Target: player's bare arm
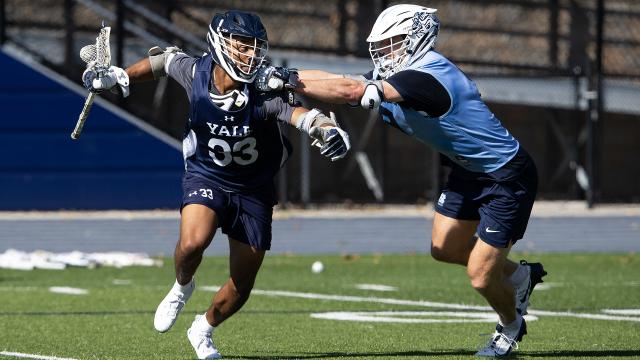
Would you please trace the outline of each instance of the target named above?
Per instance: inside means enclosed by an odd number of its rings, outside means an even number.
[[[364,96],[374,98],[379,97],[378,101],[399,102],[403,100],[402,96],[398,92],[394,87],[387,82],[382,80],[374,81],[369,81],[365,79],[359,80],[355,76],[334,74],[322,72],[330,76],[322,78],[307,77],[307,72],[314,74],[316,70],[304,70],[299,72],[299,84],[294,90],[299,93],[321,101],[332,103],[341,104],[347,103],[352,104],[360,103]]]
[[[151,63],[149,58],[144,58],[129,67],[125,70],[129,76],[130,82],[133,83],[144,82],[154,80],[154,75],[152,69]]]
[[[266,91],[279,90],[285,88],[318,100],[329,103],[359,105],[367,109],[376,109],[382,101],[393,102],[403,101],[402,95],[390,84],[383,80],[369,80],[360,75],[336,74],[318,70],[302,70],[298,72],[286,69],[268,67],[263,70],[257,81],[260,87]]]

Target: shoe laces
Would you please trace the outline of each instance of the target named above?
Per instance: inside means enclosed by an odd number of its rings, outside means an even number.
[[[492,337],[487,345],[487,347],[493,351],[496,355],[502,355],[508,352],[510,347],[513,351],[518,349],[518,344],[516,340],[512,339],[503,333],[496,331]]]
[[[167,303],[168,310],[167,308],[167,314],[172,317],[176,315],[185,304],[186,304],[182,297],[181,297],[177,295],[175,296],[177,297],[171,300]]]
[[[198,331],[198,337],[199,341],[198,344],[198,348],[200,348],[203,344],[205,348],[215,348],[212,337],[212,333],[210,332],[206,332]]]

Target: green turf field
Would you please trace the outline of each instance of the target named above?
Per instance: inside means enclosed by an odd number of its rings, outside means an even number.
[[[468,359],[492,331],[495,324],[488,322],[441,322],[475,319],[480,310],[467,310],[451,304],[486,305],[469,286],[463,268],[436,262],[426,255],[382,255],[355,257],[323,256],[267,256],[252,296],[241,311],[215,331],[214,340],[225,359]],[[204,311],[214,291],[206,287],[220,285],[225,281],[227,272],[226,258],[206,258],[196,277],[198,288],[172,330],[163,335],[153,330],[153,312],[173,281],[172,261],[168,260],[162,268],[115,268],[23,271],[0,270],[0,360],[12,352],[79,359],[195,359],[185,333],[195,314]],[[533,293],[532,308],[539,319],[528,322],[529,331],[514,358],[557,358],[576,359],[619,358],[623,359],[640,358],[640,255],[552,255],[536,254],[527,256],[528,261],[542,261],[549,273],[543,288]],[[348,312],[371,312],[392,311],[413,313],[383,314],[388,317],[423,322],[411,323],[331,320],[312,317],[311,313]],[[48,291],[53,285],[87,289],[87,295],[56,294]],[[356,288],[357,284],[375,284],[396,287],[396,291],[375,291]],[[314,275],[310,270],[311,263],[319,258],[327,266],[324,272]],[[611,315],[602,309],[636,309],[625,314]]]

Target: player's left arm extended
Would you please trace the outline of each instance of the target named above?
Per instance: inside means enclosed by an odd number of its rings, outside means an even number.
[[[129,90],[127,86],[131,83],[137,83],[155,80],[166,76],[166,65],[169,61],[170,57],[180,50],[174,46],[163,50],[158,47],[155,47],[149,50],[149,56],[138,61],[125,69],[116,66],[112,66],[103,73],[99,74],[94,71],[87,70],[83,75],[83,79],[86,87],[93,92],[99,92],[105,90],[110,90],[119,84],[123,92],[128,95]],[[126,82],[126,88],[122,85]]]
[[[344,157],[351,147],[348,134],[341,129],[332,111],[329,118],[316,108],[311,110],[301,107],[296,107],[293,112],[289,123],[301,131],[309,135],[313,140],[312,145],[320,148],[321,154],[335,161]]]
[[[258,87],[263,91],[279,90],[285,88],[318,100],[329,103],[359,105],[366,109],[376,109],[382,101],[395,102],[403,101],[402,95],[390,84],[383,80],[369,80],[360,75],[336,74],[319,70],[298,70],[280,68],[269,66],[260,70],[258,78]]]
[[[354,76],[335,77],[323,79],[315,78],[310,79],[305,77],[305,71],[301,71],[297,87],[295,89],[296,92],[315,99],[325,102],[341,104],[345,103],[354,105],[359,104],[366,109],[376,109],[382,101],[393,102],[397,102],[404,101],[402,97],[394,87],[384,80],[373,80],[359,79]]]

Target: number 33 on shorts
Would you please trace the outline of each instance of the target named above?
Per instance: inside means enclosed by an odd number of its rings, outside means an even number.
[[[206,198],[213,199],[213,193],[211,189],[207,189],[201,188],[203,189],[196,190],[188,194],[188,197],[197,196],[199,195]]]

